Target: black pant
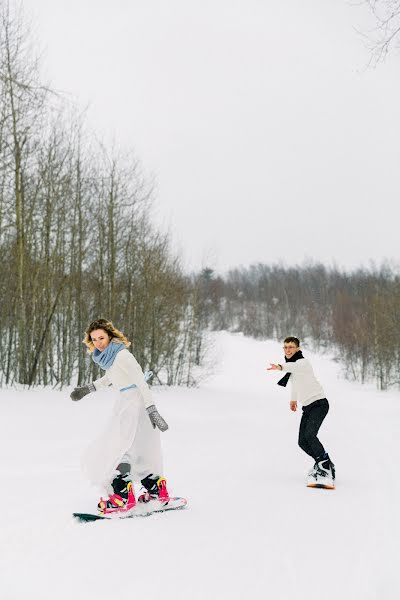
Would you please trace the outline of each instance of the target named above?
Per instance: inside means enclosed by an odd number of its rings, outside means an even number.
[[[302,408],[303,412],[302,418],[300,424],[298,443],[301,449],[316,460],[324,455],[325,451],[323,446],[317,437],[319,429],[329,410],[329,404],[326,398],[316,401]]]

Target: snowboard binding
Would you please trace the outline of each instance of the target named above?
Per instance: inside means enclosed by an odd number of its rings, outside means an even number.
[[[137,505],[132,483],[132,481],[124,482],[124,486],[117,494],[115,491],[116,487],[118,490],[118,485],[115,485],[115,479],[112,485],[115,492],[106,500],[101,497],[98,506],[99,513],[102,515],[119,512],[125,512],[129,511]],[[122,480],[122,478],[116,478]]]
[[[313,468],[308,474],[308,478],[307,487],[321,488],[328,489],[335,489],[335,466],[330,459],[328,453],[321,459],[317,459]]]
[[[142,485],[142,489],[140,494],[138,498],[138,502],[142,503],[146,503],[152,500],[158,500],[161,502],[168,502],[170,498],[167,488],[166,483],[166,479],[162,477],[158,478],[154,478],[154,476],[150,475],[141,481]]]

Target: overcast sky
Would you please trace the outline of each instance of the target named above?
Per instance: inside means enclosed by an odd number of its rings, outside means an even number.
[[[33,17],[37,36],[45,50],[44,58],[46,73],[55,88],[68,92],[81,108],[89,104],[88,119],[98,136],[134,149],[146,171],[155,175],[157,182],[157,220],[169,229],[189,269],[208,265],[220,271],[240,265],[281,260],[290,265],[306,258],[351,268],[371,260],[398,259],[400,211],[400,55],[395,55],[375,70],[364,69],[369,57],[354,27],[367,27],[366,10],[340,0],[23,0],[26,12]]]

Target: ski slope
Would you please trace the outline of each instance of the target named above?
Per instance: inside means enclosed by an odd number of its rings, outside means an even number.
[[[244,599],[317,600],[398,600],[400,596],[399,550],[400,528],[399,459],[400,451],[400,392],[378,392],[372,387],[344,381],[334,360],[314,355],[305,348],[332,407],[319,435],[337,466],[337,489],[332,491],[305,488],[305,474],[313,462],[296,447],[300,413],[289,412],[289,390],[275,385],[281,374],[264,371],[269,362],[282,360],[281,344],[255,341],[236,334],[216,334],[214,352],[220,359],[212,376],[199,389],[170,389],[153,391],[159,410],[171,427],[162,437],[170,493],[188,497],[188,509],[142,518],[82,525],[70,518],[73,511],[92,511],[98,500],[97,490],[90,487],[80,473],[79,460],[86,445],[98,432],[111,410],[113,397],[110,391],[99,392],[76,403],[69,400],[69,391],[37,390],[32,391],[0,390],[0,463],[2,510],[0,558],[0,600],[116,600],[120,598],[155,600],[240,600]]]

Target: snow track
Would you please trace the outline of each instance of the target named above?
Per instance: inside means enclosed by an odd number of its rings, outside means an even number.
[[[289,412],[289,393],[275,384],[280,375],[265,372],[266,364],[283,356],[279,343],[260,342],[222,332],[216,336],[216,353],[221,359],[213,377],[199,389],[172,389],[154,392],[157,405],[171,427],[162,437],[170,493],[188,497],[188,510],[155,515],[150,518],[80,526],[71,519],[72,511],[91,511],[97,502],[97,492],[86,484],[79,470],[80,454],[108,417],[113,402],[109,392],[100,392],[74,404],[68,398],[68,392],[0,390],[0,463],[2,511],[0,562],[0,600],[108,600],[121,597],[154,600],[244,600],[248,598],[282,600],[397,600],[400,596],[399,548],[400,530],[399,507],[400,393],[381,393],[343,380],[335,362],[304,350],[325,390],[332,407],[319,435],[338,468],[336,491],[309,489],[304,484],[311,461],[297,448],[297,434],[300,415]]]

